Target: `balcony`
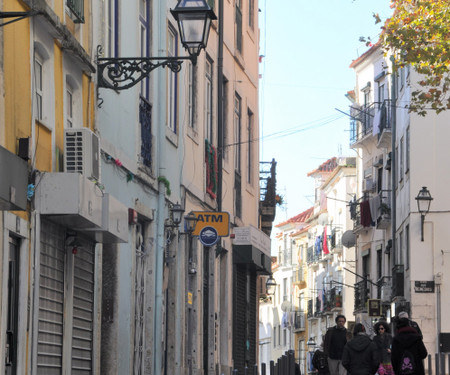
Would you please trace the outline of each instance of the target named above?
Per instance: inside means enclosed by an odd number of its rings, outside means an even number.
[[[311,299],[307,301],[307,317],[308,319],[312,319],[314,317],[313,300]]]
[[[392,298],[399,297],[403,297],[404,295],[404,265],[395,265],[392,270]]]
[[[315,248],[312,246],[307,249],[307,264],[310,265],[317,264],[319,261],[321,257],[315,252]]]
[[[306,287],[306,281],[304,275],[304,271],[303,267],[299,267],[298,269],[294,270],[293,279],[293,283],[300,289],[302,289]]]
[[[355,286],[355,294],[354,309],[355,311],[359,311],[366,310],[366,305],[369,298],[369,293],[368,284],[367,280],[363,280],[361,281],[356,283]]]
[[[342,299],[341,290],[339,290],[335,287],[330,289],[326,292],[325,311],[328,312],[332,312],[337,311],[342,309]]]
[[[379,279],[377,283],[378,287],[377,292],[377,298],[381,300],[383,304],[384,303],[390,303],[391,301],[392,289],[392,277],[390,276],[384,276]]]
[[[274,159],[270,162],[260,162],[260,193],[259,212],[261,224],[261,230],[270,236],[272,229],[272,227],[276,212],[276,163]]]
[[[393,121],[392,116],[392,107],[391,100],[389,99],[383,102],[380,109],[379,128],[378,139],[378,143],[377,148],[390,148],[392,140],[392,125]]]
[[[369,103],[359,107],[352,106],[350,112],[352,117],[351,124],[350,146],[353,148],[357,148],[362,147],[363,141],[373,135],[373,127],[375,112],[376,103]]]
[[[391,209],[390,192],[383,191],[379,193],[380,199],[380,207],[379,214],[378,216],[376,225],[377,229],[387,229],[390,227],[391,223]]]
[[[315,300],[315,308],[314,317],[321,317],[323,313],[323,309],[324,305],[319,297],[316,297]]]
[[[306,327],[305,313],[302,311],[297,311],[295,312],[294,313],[294,322],[293,326],[294,332],[304,331]]]

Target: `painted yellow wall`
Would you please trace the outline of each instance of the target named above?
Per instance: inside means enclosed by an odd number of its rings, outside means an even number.
[[[30,67],[30,36],[29,32],[30,24],[30,19],[24,19],[3,27],[4,35],[4,68],[5,90],[5,148],[16,154],[18,138],[31,136],[31,111],[30,82],[31,78]],[[26,11],[28,10],[15,0],[4,0],[4,11]]]
[[[94,130],[94,92],[95,94],[94,86],[91,79],[87,74],[83,74],[82,79],[82,84],[83,118],[83,126]]]
[[[59,149],[63,149],[64,135],[64,101],[65,97],[64,88],[63,65],[63,55],[60,47],[56,42],[54,45],[54,73],[55,95],[55,146],[59,148]]]
[[[37,144],[35,153],[36,163],[35,165],[37,170],[44,171],[52,171],[52,135],[50,130],[46,127],[40,123],[36,122],[35,128]]]

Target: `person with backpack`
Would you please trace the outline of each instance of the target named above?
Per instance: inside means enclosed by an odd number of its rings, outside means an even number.
[[[354,325],[353,338],[345,345],[342,358],[342,364],[347,370],[350,375],[373,375],[377,372],[380,362],[377,347],[367,334],[364,325],[358,323]]]
[[[322,341],[321,347],[315,351],[312,359],[312,363],[317,372],[318,375],[330,375],[327,358],[323,350],[323,343]]]
[[[408,320],[408,324],[417,331],[417,332],[421,337],[423,340],[423,335],[419,326],[418,323],[410,319],[409,320],[409,315],[408,312],[404,311],[403,311],[398,314],[398,319],[405,318],[407,318]]]
[[[408,318],[399,318],[396,325],[397,333],[393,338],[391,356],[392,364],[396,375],[425,375],[423,361],[427,356],[427,351],[420,335],[414,328],[410,326]]]

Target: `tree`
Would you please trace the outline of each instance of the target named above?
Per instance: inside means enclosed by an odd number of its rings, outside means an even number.
[[[450,108],[450,2],[446,0],[391,0],[391,6],[394,10],[393,16],[382,26],[381,44],[386,53],[393,54],[395,61],[395,70],[409,65],[422,75],[417,87],[413,87],[411,101],[409,107],[410,111],[416,112],[421,115],[425,115],[428,109],[434,110],[438,113]],[[375,14],[376,22],[382,21]]]

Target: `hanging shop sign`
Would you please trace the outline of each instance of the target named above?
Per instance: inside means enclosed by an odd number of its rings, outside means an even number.
[[[379,299],[369,299],[368,302],[368,313],[369,317],[377,317],[381,316],[381,300]]]
[[[197,223],[195,229],[192,234],[195,236],[200,236],[201,231],[206,227],[213,227],[219,237],[225,237],[229,235],[229,212],[217,212],[213,211],[211,212],[197,211],[193,212],[197,219]]]

